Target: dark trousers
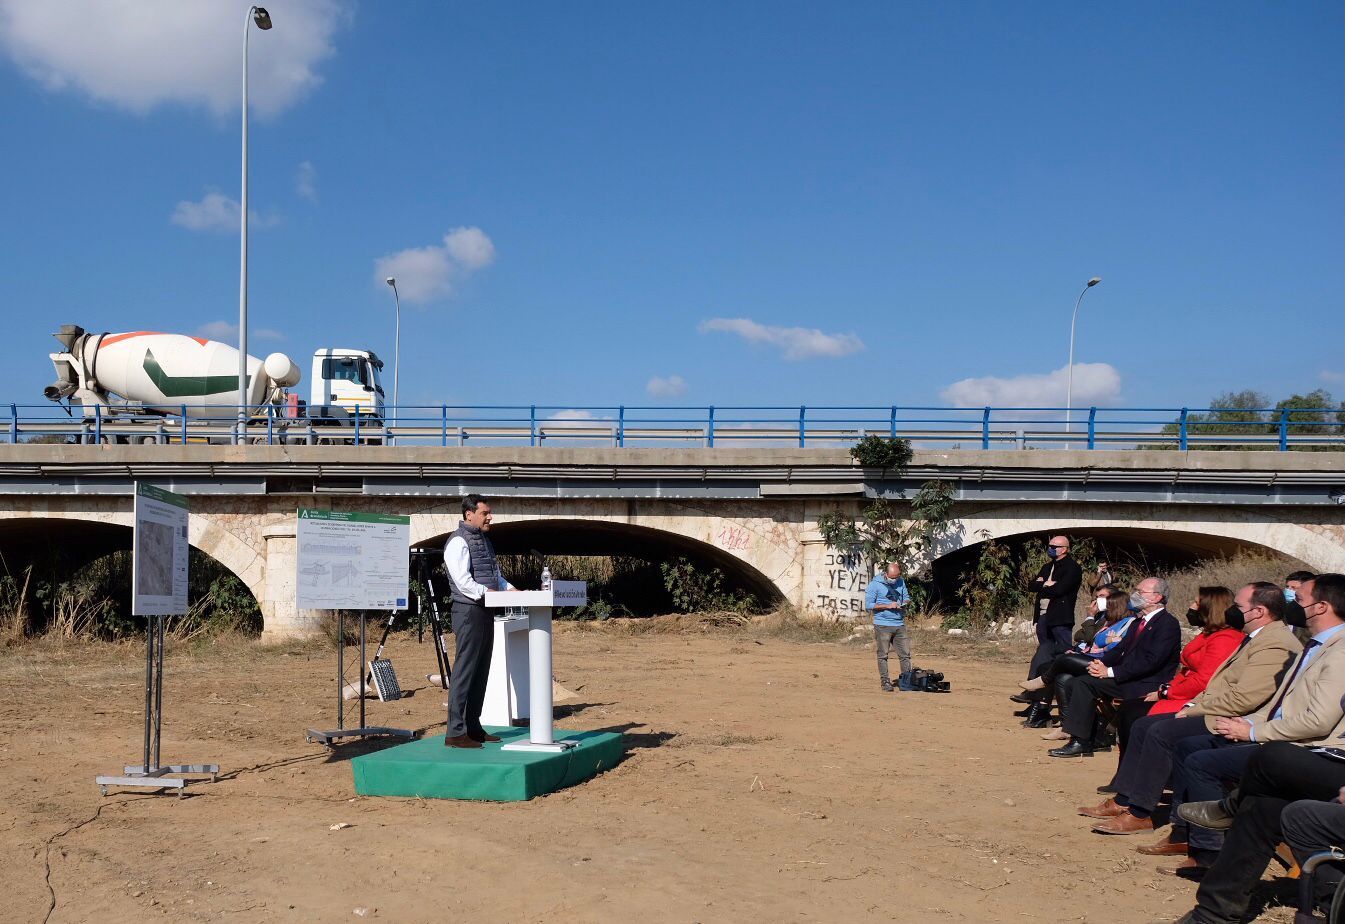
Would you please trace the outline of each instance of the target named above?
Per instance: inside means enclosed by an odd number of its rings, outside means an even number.
[[[493,618],[483,604],[465,604],[455,600],[451,604],[451,617],[456,643],[456,654],[451,673],[447,736],[452,737],[481,732],[480,715],[484,702],[494,639]]]
[[[1041,692],[1040,701],[1049,705],[1055,697],[1060,696],[1058,684],[1071,677],[1076,677],[1086,674],[1088,666],[1094,659],[1075,651],[1067,651],[1056,656],[1041,673],[1040,677],[1047,685]]]
[[[1137,720],[1131,728],[1128,746],[1122,755],[1114,786],[1117,792],[1116,801],[1131,808],[1133,813],[1145,818],[1154,811],[1172,772],[1174,747],[1184,739],[1197,736],[1213,737],[1208,731],[1203,717],[1176,718],[1173,714],[1147,715]]]
[[[1028,680],[1040,676],[1057,656],[1067,651],[1072,646],[1072,626],[1046,626],[1038,620],[1036,627],[1038,647],[1031,660],[1028,671]]]
[[[1281,814],[1280,821],[1283,837],[1301,867],[1311,855],[1345,844],[1345,806],[1338,802],[1328,802],[1301,800],[1288,805]],[[1314,875],[1301,877],[1299,911],[1311,912],[1316,905],[1329,904],[1342,875],[1338,863],[1318,866]]]
[[[1241,920],[1249,902],[1251,892],[1265,870],[1278,843],[1286,837],[1283,815],[1291,802],[1306,799],[1322,801],[1334,800],[1345,783],[1345,764],[1311,753],[1308,749],[1288,742],[1272,742],[1252,748],[1240,781],[1235,820],[1216,861],[1202,880],[1197,893],[1198,918],[1211,924],[1232,924]],[[1340,838],[1344,817],[1337,817],[1335,838]],[[1310,832],[1300,836],[1311,839]],[[1339,844],[1340,840],[1321,842]]]
[[[1096,716],[1096,704],[1099,699],[1121,698],[1120,686],[1113,678],[1084,675],[1077,678],[1065,688],[1067,699],[1062,698],[1061,704],[1064,715],[1062,729],[1073,737],[1086,741],[1093,739]]]
[[[1129,747],[1135,723],[1146,716],[1155,703],[1142,699],[1123,700],[1115,719],[1120,754],[1122,758]]]
[[[1176,819],[1178,807],[1185,802],[1218,801],[1224,797],[1227,784],[1237,784],[1252,757],[1259,751],[1260,745],[1244,742],[1233,742],[1221,736],[1210,735],[1206,737],[1192,736],[1179,741],[1173,751],[1173,785],[1172,816]],[[1223,833],[1196,826],[1189,826],[1187,840],[1193,857],[1222,849]]]

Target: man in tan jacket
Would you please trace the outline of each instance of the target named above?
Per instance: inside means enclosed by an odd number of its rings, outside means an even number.
[[[1226,717],[1216,719],[1212,746],[1197,738],[1185,739],[1174,750],[1173,816],[1180,818],[1181,803],[1214,801],[1223,797],[1225,781],[1237,783],[1260,742],[1285,741],[1307,746],[1317,746],[1345,730],[1345,615],[1313,596],[1314,582],[1304,582],[1299,592],[1311,637],[1267,705],[1250,715],[1238,718]],[[1193,825],[1190,830],[1187,868],[1212,865],[1222,844],[1222,833]],[[1337,577],[1320,575],[1331,585]]]
[[[1130,739],[1111,787],[1116,795],[1097,806],[1079,807],[1079,814],[1098,820],[1092,830],[1105,834],[1132,834],[1153,829],[1152,817],[1173,768],[1173,750],[1181,740],[1193,737],[1212,738],[1217,717],[1247,715],[1269,702],[1288,666],[1302,650],[1290,627],[1283,622],[1284,598],[1281,588],[1269,582],[1258,582],[1244,586],[1235,596],[1235,604],[1225,618],[1230,626],[1241,628],[1246,637],[1240,647],[1216,670],[1205,690],[1178,713],[1142,717],[1131,728]],[[1184,827],[1175,829],[1176,839],[1168,838],[1155,845],[1137,848],[1146,855],[1186,855]]]

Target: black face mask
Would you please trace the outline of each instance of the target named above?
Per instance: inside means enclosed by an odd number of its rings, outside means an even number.
[[[1225,623],[1230,627],[1242,631],[1245,627],[1245,615],[1241,609],[1237,606],[1233,605],[1226,610],[1224,618]]]
[[[1192,608],[1187,611],[1186,616],[1187,621],[1190,626],[1196,628],[1202,628],[1206,623],[1206,618],[1198,608]]]
[[[1291,626],[1302,628],[1307,627],[1307,621],[1305,612],[1300,604],[1295,601],[1286,601],[1285,608],[1284,622]]]

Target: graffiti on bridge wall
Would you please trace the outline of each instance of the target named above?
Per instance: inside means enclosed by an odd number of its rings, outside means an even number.
[[[814,606],[821,611],[838,616],[857,616],[864,611],[865,594],[870,576],[870,570],[862,554],[857,552],[844,553],[838,552],[828,552],[824,558],[827,577],[827,592],[816,594]]]

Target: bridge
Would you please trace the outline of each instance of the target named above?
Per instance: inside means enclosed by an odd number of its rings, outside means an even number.
[[[869,498],[909,496],[926,479],[945,479],[954,486],[956,529],[938,556],[952,555],[983,540],[1054,531],[1142,543],[1196,556],[1258,548],[1283,553],[1318,571],[1345,569],[1345,452],[1033,451],[921,451],[900,479],[860,468],[843,448],[749,448],[681,449],[192,445],[19,445],[0,446],[0,548],[11,568],[46,540],[86,549],[90,556],[129,547],[134,482],[143,479],[191,497],[190,543],[239,577],[260,603],[268,639],[311,633],[320,616],[294,610],[295,512],[298,506],[409,514],[413,546],[440,547],[460,520],[459,497],[474,490],[496,500],[496,544],[503,553],[540,549],[547,554],[634,555],[657,561],[680,555],[714,564],[767,599],[843,616],[860,610],[869,571],[864,564],[827,546],[817,531],[818,516],[837,509],[855,516]]]

